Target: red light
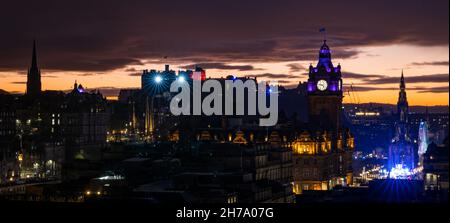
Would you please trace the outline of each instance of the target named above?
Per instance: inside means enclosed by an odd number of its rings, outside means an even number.
[[[204,71],[194,71],[192,74],[191,78],[194,80],[206,80],[206,72]]]

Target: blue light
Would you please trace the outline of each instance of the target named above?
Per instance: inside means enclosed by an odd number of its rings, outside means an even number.
[[[161,83],[162,81],[162,77],[159,75],[157,75],[154,80],[155,80],[156,83]]]
[[[394,179],[408,179],[412,174],[411,170],[405,167],[401,164],[397,164],[395,167],[391,168],[389,175],[389,178]]]
[[[178,79],[179,82],[184,82],[185,81],[185,77],[183,76],[179,76]]]

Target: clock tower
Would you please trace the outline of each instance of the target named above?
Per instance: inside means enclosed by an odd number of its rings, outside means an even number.
[[[309,123],[322,129],[337,130],[341,128],[342,103],[343,95],[342,89],[341,66],[339,65],[334,67],[331,60],[331,52],[329,47],[324,40],[319,52],[319,60],[316,67],[310,65],[309,70],[309,76],[307,84],[308,103],[309,119]]]

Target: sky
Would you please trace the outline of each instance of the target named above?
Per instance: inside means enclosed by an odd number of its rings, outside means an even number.
[[[449,0],[366,0],[335,1],[231,0],[199,0],[131,1],[97,0],[60,1],[56,0],[24,1],[18,0],[2,3],[0,14],[0,89],[14,93],[25,92],[26,72],[30,65],[33,38],[37,41],[38,65],[41,70],[43,90],[69,90],[75,81],[92,90],[98,89],[106,96],[115,96],[120,88],[139,88],[142,69],[164,69],[164,64],[170,64],[173,70],[192,68],[196,65],[202,66],[210,77],[241,76],[256,76],[260,80],[276,81],[288,87],[296,86],[300,81],[306,81],[309,64],[315,65],[324,35],[318,30],[325,26],[327,42],[331,49],[334,65],[341,63],[345,87],[353,86],[355,97],[344,96],[344,102],[364,102],[397,103],[399,80],[402,68],[404,73],[410,105],[449,105]]]

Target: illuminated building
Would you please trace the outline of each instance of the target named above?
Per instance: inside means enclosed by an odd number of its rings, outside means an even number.
[[[144,128],[145,138],[151,141],[163,138],[169,138],[171,128],[174,124],[173,123],[175,118],[171,115],[169,105],[172,95],[169,90],[170,84],[178,78],[182,77],[187,79],[187,75],[191,71],[179,71],[177,75],[174,71],[169,69],[169,65],[165,65],[165,71],[148,70],[144,70],[141,76],[141,90],[144,97],[143,104],[145,105],[144,124]]]
[[[314,123],[322,128],[327,128],[335,130],[341,128],[342,104],[342,89],[341,66],[334,67],[331,60],[331,51],[325,40],[319,51],[319,60],[316,67],[310,65],[309,70],[309,75],[307,87],[308,96],[309,122]]]
[[[419,162],[419,166],[422,166],[423,162],[423,154],[425,154],[427,150],[428,144],[428,132],[427,123],[425,122],[421,122],[419,127],[418,144],[418,152]]]
[[[449,116],[448,112],[446,113],[429,113],[427,108],[426,113],[415,113],[408,116],[409,121],[411,138],[418,139],[419,135],[420,126],[422,122],[425,122],[427,126],[428,142],[429,143],[433,142],[438,144],[445,140],[448,135],[449,131]]]
[[[438,145],[434,142],[429,145],[426,152],[423,155],[423,172],[425,188],[426,192],[438,191],[443,192],[442,197],[448,199],[449,185],[449,143],[448,136],[442,145]]]
[[[229,131],[215,130],[205,130],[200,133],[200,137],[198,141],[192,144],[196,148],[192,153],[190,160],[183,160],[189,165],[185,167],[188,171],[182,172],[174,177],[174,185],[177,189],[198,188],[193,191],[202,191],[202,194],[208,194],[213,191],[222,191],[226,194],[233,194],[238,203],[261,203],[265,202],[274,203],[292,203],[294,199],[291,182],[292,182],[292,152],[283,139],[282,135],[275,131],[270,132],[266,142],[265,140],[267,135],[264,131],[252,130],[246,130]],[[204,197],[204,195],[196,194],[195,196],[208,202],[208,197]],[[231,136],[231,140],[229,141],[228,136]],[[249,139],[253,136],[253,141]]]
[[[152,136],[152,135],[154,131],[154,120],[153,111],[150,110],[153,108],[153,100],[151,100],[147,97],[145,101],[145,132],[146,136]]]
[[[308,127],[297,133],[291,144],[293,152],[294,174],[293,189],[296,194],[301,194],[305,191],[312,190],[328,190],[338,185],[346,186],[351,185],[353,180],[352,169],[352,152],[354,148],[354,139],[350,132],[342,128],[342,100],[343,96],[342,91],[341,66],[334,67],[331,60],[331,51],[325,40],[319,51],[319,61],[316,67],[310,66],[309,71],[309,78],[307,84],[308,117]]]
[[[388,162],[388,170],[398,170],[399,168],[404,169],[411,171],[415,166],[413,144],[410,138],[409,131],[409,125],[408,116],[409,110],[407,98],[406,93],[406,89],[403,71],[402,72],[400,82],[400,89],[398,101],[397,106],[397,119],[395,125],[395,135],[389,147]]]

